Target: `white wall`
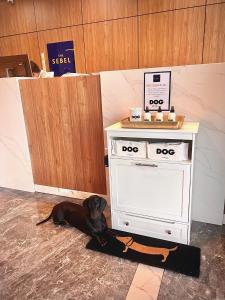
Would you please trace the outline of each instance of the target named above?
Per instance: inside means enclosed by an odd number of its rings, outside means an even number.
[[[33,192],[34,190],[33,177],[31,168],[31,164],[26,132],[19,86],[17,78],[2,78],[0,81],[0,187],[3,187]]]
[[[129,107],[144,105],[144,72],[148,72],[164,70],[172,70],[171,87],[171,105],[175,106],[177,114],[181,114],[186,116],[185,121],[195,121],[200,122],[200,127],[197,142],[193,192],[193,201],[192,218],[195,220],[215,224],[222,224],[225,194],[225,63],[218,64],[194,65],[165,68],[158,68],[117,71],[101,72],[101,85],[103,118],[104,128],[121,120],[129,115]]]

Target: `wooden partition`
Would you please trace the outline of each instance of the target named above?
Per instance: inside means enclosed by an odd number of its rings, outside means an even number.
[[[87,72],[93,72],[105,70],[126,69],[131,69],[138,68],[137,26],[137,17],[132,18],[122,19],[110,21],[84,25],[84,36],[85,48],[86,66]],[[101,47],[102,41],[104,41],[104,47]]]
[[[221,62],[225,62],[225,53],[224,49],[225,41],[225,0],[66,0],[16,0],[14,6],[4,1],[0,1],[0,56],[22,54],[26,54],[40,66],[40,53],[45,52],[47,69],[49,68],[48,64],[47,43],[58,42],[69,40],[74,42],[76,70],[79,73],[97,72],[101,71],[153,67]]]
[[[81,1],[81,0],[43,0],[35,0],[34,2],[36,21],[38,31],[43,30],[63,27],[75,25],[82,24]]]
[[[6,36],[24,33],[32,32],[36,30],[35,11],[33,3],[33,1],[27,0],[20,0],[15,2],[17,3],[13,5],[4,1],[0,1],[0,36]]]
[[[204,33],[204,25],[205,11],[204,7],[198,7],[196,8],[191,8],[146,15],[139,17],[139,43],[140,47],[139,52],[139,66],[144,68],[150,65],[154,67],[176,65],[201,64],[202,60],[203,37]]]
[[[210,62],[217,63],[223,61],[225,61],[225,3],[222,4],[212,5],[207,6],[206,13],[207,14],[206,23],[204,50],[204,54],[203,61],[205,63],[212,63]]]
[[[138,15],[137,14],[137,0],[82,0],[82,4],[83,22],[84,24],[89,23],[108,20],[124,18],[134,16]]]
[[[22,34],[10,36],[8,36],[0,38],[0,56],[6,56],[21,55],[28,54],[29,58],[34,61],[40,66],[40,59],[38,41],[37,37],[37,33],[29,33],[25,34]]]
[[[142,15],[140,14],[156,13],[171,10],[181,9],[183,8],[194,7],[206,4],[206,0],[138,0],[138,14]]]
[[[102,194],[106,194],[106,184],[104,162],[103,128],[102,119],[100,88],[100,80],[98,75],[86,76],[30,80],[24,80],[20,81],[20,87],[21,91],[32,162],[32,166],[35,184],[76,190]]]

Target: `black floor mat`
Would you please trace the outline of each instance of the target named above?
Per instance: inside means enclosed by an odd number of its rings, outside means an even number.
[[[111,230],[112,234],[106,236],[107,243],[105,246],[101,246],[95,239],[90,240],[86,246],[86,248],[122,258],[131,260],[132,261],[148,265],[159,267],[165,269],[171,270],[177,272],[190,276],[199,277],[200,269],[200,249],[196,247],[148,237],[143,236],[115,230]],[[170,249],[169,253],[167,250],[153,249],[156,254],[149,254],[138,252],[137,249],[146,252],[152,251],[149,247],[165,248]],[[112,235],[123,237],[129,237],[126,241],[122,242]],[[127,252],[123,252],[125,249],[125,243],[127,243]],[[168,257],[165,259],[166,255]],[[163,258],[165,261],[163,262]]]

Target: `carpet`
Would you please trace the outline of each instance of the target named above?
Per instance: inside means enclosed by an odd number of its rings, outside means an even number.
[[[148,237],[116,230],[110,230],[111,234],[105,235],[106,245],[102,246],[94,239],[91,239],[86,246],[86,248],[92,250],[130,260],[136,262],[166,269],[176,272],[195,277],[199,277],[200,271],[200,248],[196,247]]]

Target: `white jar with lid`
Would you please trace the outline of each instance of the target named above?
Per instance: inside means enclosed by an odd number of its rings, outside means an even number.
[[[142,108],[140,107],[134,107],[130,109],[130,121],[135,122],[142,121]]]

